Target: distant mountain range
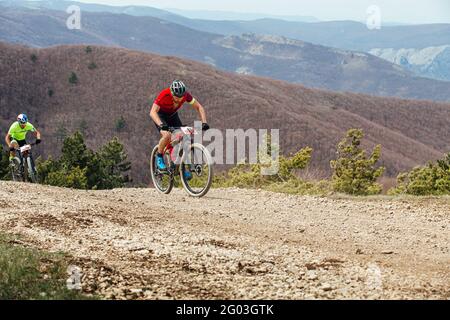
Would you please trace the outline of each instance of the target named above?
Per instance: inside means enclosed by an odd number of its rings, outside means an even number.
[[[450,101],[450,83],[417,77],[396,65],[366,53],[331,48],[278,36],[247,34],[239,36],[226,36],[203,32],[164,20],[148,16],[134,16],[122,14],[82,12],[82,30],[70,30],[66,27],[67,13],[62,11],[43,10],[34,10],[12,7],[0,11],[0,40],[12,43],[26,44],[36,47],[45,47],[63,44],[92,44],[122,47],[191,59],[210,64],[221,69],[233,72],[263,76],[303,84],[310,87],[365,93],[384,96]]]
[[[389,48],[385,49],[381,48],[376,48],[369,51],[369,53],[399,65],[405,69],[425,77],[442,80],[450,81],[450,45],[445,46],[429,47],[422,49],[397,49]]]
[[[320,20],[312,16],[279,15],[268,14],[254,13],[247,13],[226,11],[206,10],[186,10],[171,8],[166,8],[165,10],[191,19],[212,20],[236,20],[245,21],[262,19],[267,18],[274,19],[278,19],[287,21],[308,22],[319,22]]]
[[[395,26],[384,26],[379,30],[369,30],[364,23],[352,21],[336,21],[311,23],[299,21],[288,21],[281,19],[275,19],[267,17],[249,21],[220,21],[200,19],[191,19],[179,14],[155,8],[142,6],[124,6],[120,7],[61,0],[26,1],[22,0],[0,0],[0,5],[14,7],[41,8],[53,10],[65,11],[67,7],[73,4],[78,5],[83,11],[92,12],[106,12],[118,14],[127,14],[135,16],[149,16],[165,20],[201,31],[224,35],[240,35],[246,33],[252,33],[264,35],[276,35],[331,47],[368,52],[375,48],[392,48],[396,49],[409,48],[421,49],[433,46],[450,45],[450,24],[409,25]],[[179,13],[187,12],[180,10],[173,10]]]
[[[126,14],[136,16],[151,16],[203,32],[225,35],[239,36],[250,33],[262,35],[274,35],[341,49],[367,52],[372,54],[376,52],[378,56],[391,62],[396,63],[405,70],[412,72],[419,76],[442,80],[450,81],[450,60],[445,52],[429,63],[419,65],[411,62],[401,52],[414,50],[421,51],[420,55],[430,54],[425,57],[429,61],[434,55],[434,47],[441,47],[450,45],[450,24],[408,25],[395,25],[385,23],[380,30],[369,30],[364,23],[352,21],[342,21],[320,22],[312,17],[278,16],[272,15],[250,14],[216,11],[195,11],[172,9],[164,10],[143,6],[114,6],[80,3],[71,1],[59,0],[28,1],[22,0],[0,0],[0,5],[13,7],[34,8],[40,8],[65,11],[70,4],[77,4],[83,11],[92,12],[107,12],[117,14]],[[397,51],[394,59],[390,50]],[[405,61],[409,63],[397,63],[396,61]]]
[[[10,7],[34,9],[46,9],[62,11],[66,11],[67,8],[72,5],[78,5],[83,11],[94,12],[106,12],[118,14],[128,14],[138,16],[155,16],[164,17],[177,16],[176,14],[172,14],[168,11],[146,6],[135,6],[131,5],[127,6],[112,6],[93,3],[86,3],[74,1],[58,0],[0,0],[0,5],[6,7]]]
[[[62,46],[39,49],[0,43],[0,136],[4,136],[7,129],[18,113],[26,112],[33,123],[42,131],[44,142],[39,148],[46,155],[57,155],[61,147],[61,133],[82,130],[85,134],[88,146],[95,149],[116,135],[123,142],[133,163],[132,177],[136,183],[149,183],[148,153],[159,138],[148,114],[151,100],[175,78],[183,78],[192,93],[206,108],[210,125],[215,128],[224,129],[233,128],[280,129],[281,149],[285,155],[307,145],[314,149],[312,167],[325,172],[330,172],[329,161],[336,156],[335,146],[349,128],[363,128],[367,135],[363,146],[372,147],[378,143],[382,144],[382,161],[390,175],[440,157],[450,149],[450,104],[376,97],[366,95],[315,90],[271,79],[240,75],[221,71],[205,64],[173,57],[167,57],[119,48],[76,46]],[[186,106],[180,111],[183,122],[190,125],[197,116],[193,109]],[[116,121],[122,117],[126,121],[125,129],[116,131]],[[78,79],[76,85],[68,80],[73,71]]]

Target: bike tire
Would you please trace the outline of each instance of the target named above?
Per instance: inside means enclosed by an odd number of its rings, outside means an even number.
[[[10,168],[11,177],[13,182],[24,182],[24,178],[22,174],[20,174],[21,166],[21,165],[20,161],[16,158],[14,158],[15,166]]]
[[[155,160],[156,154],[158,150],[158,146],[155,146],[151,154],[150,163],[150,169],[152,181],[154,186],[160,193],[164,194],[168,194],[172,191],[174,184],[174,180],[172,176],[167,175],[169,179],[168,184],[169,185],[165,188],[160,185],[157,180],[158,179],[157,174],[156,166],[155,164]]]
[[[206,183],[204,187],[199,191],[194,190],[189,184],[185,177],[182,168],[186,165],[190,165],[185,163],[187,159],[188,155],[187,153],[183,153],[181,160],[180,169],[179,171],[182,184],[184,189],[190,196],[195,197],[202,197],[208,193],[212,184],[214,174],[212,157],[208,149],[201,144],[195,143],[191,145],[191,149],[199,149],[205,157],[206,163],[208,167],[208,175]]]
[[[17,176],[16,171],[14,168],[10,168],[11,178],[13,182],[18,182],[19,180]]]
[[[27,160],[27,170],[29,181],[29,182],[33,183],[37,183],[37,173],[34,166],[33,161],[31,157],[32,156],[28,156],[26,160]]]

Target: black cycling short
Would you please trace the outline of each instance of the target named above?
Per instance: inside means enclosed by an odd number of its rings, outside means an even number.
[[[19,147],[22,147],[27,144],[26,140],[20,140],[12,139],[12,141],[16,141],[18,143]]]
[[[170,127],[179,127],[183,126],[181,121],[177,112],[176,112],[173,114],[169,114],[158,112],[158,115],[163,124],[164,124]],[[159,128],[158,124],[155,123],[156,126],[159,132]]]

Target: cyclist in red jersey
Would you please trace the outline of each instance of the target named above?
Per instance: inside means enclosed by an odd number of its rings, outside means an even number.
[[[167,168],[164,161],[163,154],[165,147],[170,143],[171,135],[169,131],[169,127],[181,127],[182,123],[178,115],[178,111],[183,105],[186,102],[193,106],[198,112],[202,123],[202,130],[206,131],[210,128],[207,122],[205,110],[201,104],[188,92],[187,92],[185,84],[179,80],[175,80],[169,88],[163,90],[154,101],[150,111],[150,116],[160,133],[161,137],[159,144],[157,155],[155,159],[157,168],[161,170],[166,170]]]

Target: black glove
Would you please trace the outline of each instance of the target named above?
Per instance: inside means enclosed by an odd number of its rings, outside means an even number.
[[[169,129],[168,125],[164,124],[162,124],[158,126],[160,132],[161,131],[169,131]]]
[[[37,145],[41,143],[41,139],[36,139],[35,144]]]
[[[209,125],[206,123],[202,123],[202,131],[208,131],[206,130],[210,129]]]

